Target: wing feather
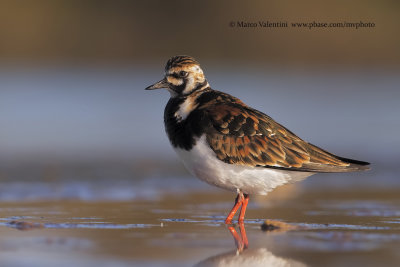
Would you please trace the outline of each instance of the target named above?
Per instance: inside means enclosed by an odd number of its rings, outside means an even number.
[[[200,107],[209,119],[212,126],[207,133],[207,142],[220,160],[232,164],[244,165],[258,167],[263,167],[280,168],[289,170],[319,172],[344,172],[368,169],[367,163],[343,158],[334,155],[322,149],[303,140],[265,114],[249,107],[239,100],[228,95],[225,95],[204,104]],[[225,101],[227,97],[230,101]]]

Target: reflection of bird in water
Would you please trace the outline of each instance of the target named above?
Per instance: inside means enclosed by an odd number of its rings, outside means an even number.
[[[273,254],[265,248],[260,248],[256,249],[250,249],[246,250],[239,254],[237,254],[234,251],[225,253],[208,258],[194,266],[226,266],[255,267],[259,266],[268,267],[287,267],[291,266],[296,267],[303,267],[308,266],[300,262],[294,260],[281,257],[277,256]]]
[[[244,223],[239,223],[240,235],[237,233],[235,227],[231,225],[228,228],[234,238],[238,253],[242,252],[243,250],[248,248],[248,241],[245,229]]]
[[[162,80],[146,88],[148,90],[165,88],[170,92],[171,97],[165,109],[164,116],[165,128],[170,141],[174,148],[188,169],[201,180],[218,187],[237,192],[235,204],[225,221],[229,225],[240,207],[239,222],[243,221],[250,194],[265,195],[277,187],[292,182],[300,181],[313,174],[320,172],[346,172],[366,170],[369,163],[340,157],[330,153],[301,139],[292,132],[276,122],[269,116],[245,104],[240,100],[228,94],[211,89],[199,64],[194,58],[187,56],[176,56],[169,59],[165,67],[165,75]]]
[[[194,265],[198,267],[203,266],[242,266],[240,267],[248,266],[255,267],[260,266],[267,267],[271,266],[272,267],[287,267],[291,266],[298,267],[305,267],[306,265],[300,262],[294,260],[281,257],[275,255],[266,248],[248,249],[248,243],[244,225],[243,223],[239,224],[240,236],[236,231],[236,229],[232,226],[229,227],[229,230],[234,238],[238,250],[224,253],[214,256],[208,258]]]

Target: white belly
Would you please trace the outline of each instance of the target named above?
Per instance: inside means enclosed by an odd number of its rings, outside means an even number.
[[[177,148],[174,149],[180,157],[187,169],[194,175],[200,179],[212,185],[229,190],[235,191],[240,190],[244,193],[249,194],[254,194],[265,195],[277,187],[286,183],[300,181],[313,174],[310,172],[301,172],[281,170],[269,168],[257,167],[249,167],[225,163],[216,158],[215,154],[207,143],[204,134],[196,143],[196,145],[189,151]]]

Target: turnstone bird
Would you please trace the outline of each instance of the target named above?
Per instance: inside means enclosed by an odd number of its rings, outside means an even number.
[[[199,64],[192,56],[174,56],[167,61],[164,79],[146,88],[148,90],[163,88],[167,89],[171,96],[165,108],[164,115],[164,121],[167,135],[173,147],[189,171],[200,179],[212,185],[225,189],[238,192],[235,203],[224,223],[230,224],[236,212],[241,207],[238,221],[243,222],[246,209],[249,199],[249,195],[256,194],[264,195],[281,185],[302,180],[311,175],[322,172],[347,172],[367,170],[369,163],[337,156],[305,141],[267,115],[244,104],[241,100],[228,94],[211,89]]]

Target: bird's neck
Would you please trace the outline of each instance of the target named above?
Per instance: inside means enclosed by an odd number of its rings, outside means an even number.
[[[190,94],[171,97],[167,107],[170,106],[169,108],[169,112],[175,117],[178,122],[180,122],[186,119],[193,110],[197,108],[198,104],[199,104],[197,100],[206,90],[209,87],[203,87],[192,91]]]
[[[212,89],[206,89],[197,90],[188,95],[183,96],[171,97],[164,111],[164,120],[166,131],[170,141],[174,147],[179,147],[189,150],[195,143],[195,137],[199,136],[200,132],[194,131],[194,129],[200,130],[201,127],[194,127],[193,124],[200,125],[201,116],[197,108],[199,105],[198,98],[205,92]]]
[[[207,80],[205,79],[201,81],[197,81],[191,80],[186,81],[185,87],[181,93],[180,96],[189,96],[198,91],[204,90],[206,88],[210,87],[210,86]]]

